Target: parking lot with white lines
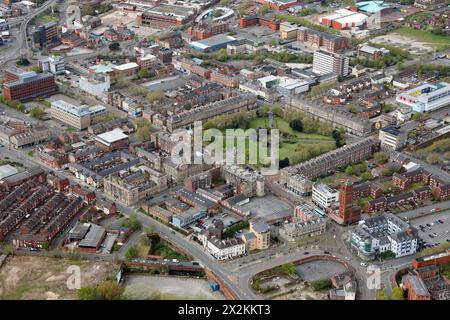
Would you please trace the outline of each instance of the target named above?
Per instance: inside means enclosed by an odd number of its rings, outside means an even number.
[[[419,218],[412,221],[412,225],[419,230],[419,236],[423,239],[425,243],[433,245],[441,244],[445,242],[450,241],[450,211],[443,212],[437,213]]]

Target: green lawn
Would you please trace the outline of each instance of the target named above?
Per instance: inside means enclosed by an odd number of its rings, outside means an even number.
[[[291,165],[298,163],[312,157],[299,158],[295,153],[304,152],[313,148],[321,148],[322,153],[335,149],[336,145],[334,139],[330,136],[325,136],[317,134],[313,134],[298,132],[291,129],[288,122],[279,117],[274,117],[274,127],[279,129],[280,136],[279,159],[289,158],[290,164]],[[267,117],[257,117],[250,120],[249,124],[249,128],[256,129],[268,127],[268,121]],[[248,157],[248,141],[246,147],[246,154]]]
[[[38,21],[42,23],[53,22],[58,22],[59,20],[59,19],[57,15],[53,15],[49,13],[43,12],[45,13],[40,14],[37,18]]]
[[[427,31],[415,29],[407,27],[402,27],[394,31],[392,31],[401,35],[413,38],[418,41],[422,42],[426,42],[426,43],[431,45],[435,45],[441,50],[448,48],[450,48],[450,37],[441,35],[437,35]]]

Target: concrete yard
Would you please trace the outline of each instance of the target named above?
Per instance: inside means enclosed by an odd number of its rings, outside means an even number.
[[[345,266],[338,262],[334,261],[318,260],[320,261],[314,261],[302,264],[297,267],[297,272],[300,277],[306,281],[312,281],[324,279],[329,278],[334,275],[346,271]]]
[[[125,276],[125,291],[124,295],[128,299],[146,300],[149,299],[153,300],[158,299],[162,299],[166,300],[171,299],[184,299],[207,300],[223,300],[226,298],[219,292],[211,292],[208,281],[204,279],[173,277],[154,276],[143,274],[131,274]]]
[[[254,197],[249,203],[242,206],[244,210],[249,210],[253,217],[258,217],[263,219],[266,221],[290,215],[293,211],[293,207],[279,198],[271,194],[270,194],[260,198]]]

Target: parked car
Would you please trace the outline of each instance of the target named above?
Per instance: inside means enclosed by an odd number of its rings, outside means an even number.
[[[306,251],[305,250],[304,255],[308,255],[309,253],[310,252]]]

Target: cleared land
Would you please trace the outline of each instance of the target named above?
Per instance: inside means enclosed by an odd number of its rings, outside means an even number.
[[[153,276],[142,274],[132,274],[125,277],[125,291],[124,295],[126,299],[147,300],[155,300],[159,299],[164,300],[177,300],[181,299],[192,300],[225,300],[224,296],[219,292],[212,292],[209,287],[207,280],[201,279],[184,278],[176,277],[165,277]]]
[[[372,39],[371,42],[382,44],[394,45],[401,49],[408,50],[413,54],[419,55],[433,52],[435,47],[438,51],[450,48],[450,38],[445,36],[436,35],[432,33],[421,30],[406,27],[402,27],[385,35],[379,36]]]
[[[114,272],[114,267],[111,263],[43,257],[21,256],[15,256],[13,257],[8,257],[5,263],[0,270],[0,300],[70,300],[77,299],[77,294],[76,290],[71,290],[67,288],[67,281],[73,273],[68,272],[68,266],[80,266],[81,287],[88,285],[94,285],[104,281],[109,274]]]

